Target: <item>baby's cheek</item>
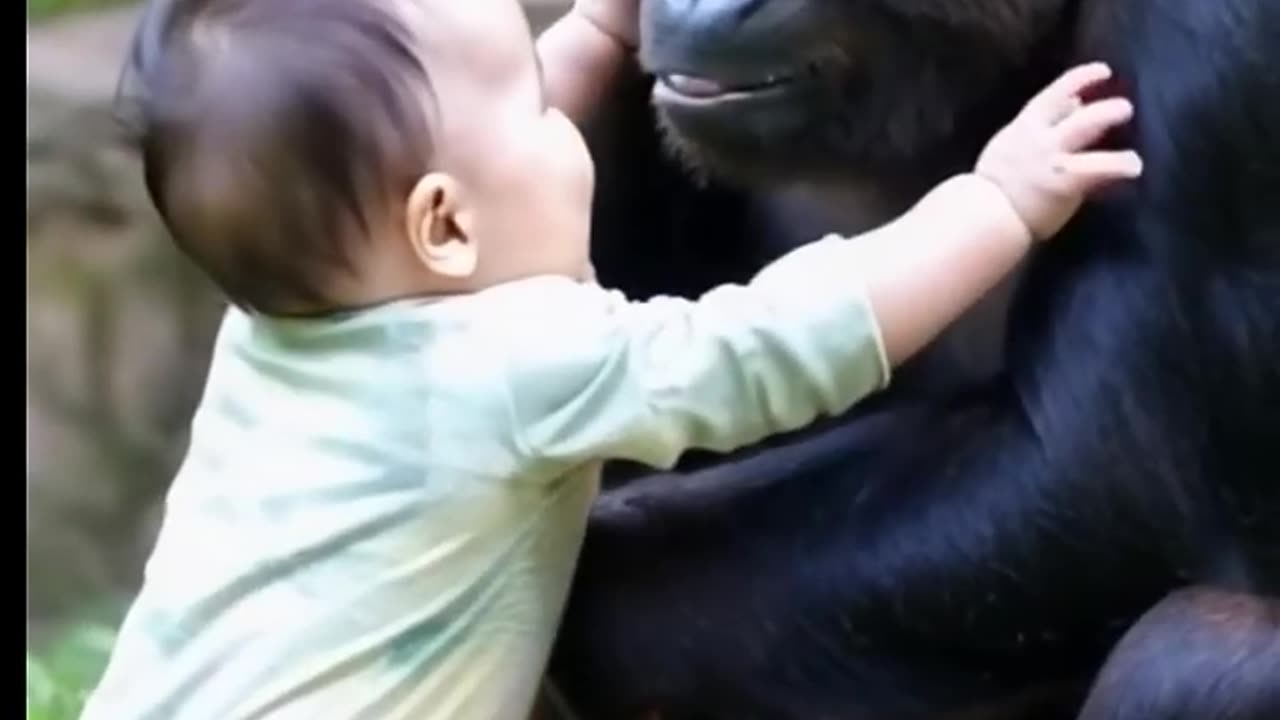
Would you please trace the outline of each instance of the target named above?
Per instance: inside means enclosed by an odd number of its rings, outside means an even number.
[[[584,139],[573,124],[565,118],[563,122],[563,142],[557,144],[561,155],[558,159],[566,176],[566,182],[571,184],[578,196],[589,200],[593,190],[595,177],[595,168]]]
[[[586,156],[584,161],[581,165],[580,175],[580,179],[582,194],[590,201],[594,192],[595,178],[595,168],[589,156]]]

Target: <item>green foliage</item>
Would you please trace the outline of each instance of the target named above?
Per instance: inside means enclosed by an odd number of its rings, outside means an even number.
[[[134,0],[26,0],[27,4],[28,21],[36,21],[71,12],[99,9],[131,3]]]
[[[77,720],[89,692],[93,689],[106,665],[115,637],[113,627],[99,622],[85,622],[71,627],[38,653],[34,654],[28,650],[26,662],[26,720]]]

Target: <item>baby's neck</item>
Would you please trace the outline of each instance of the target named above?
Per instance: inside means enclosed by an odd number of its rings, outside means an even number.
[[[342,311],[356,311],[405,300],[415,300],[423,302],[437,302],[476,294],[493,288],[536,277],[554,275],[579,282],[594,281],[594,273],[590,268],[579,278],[567,273],[552,273],[537,269],[507,268],[503,273],[478,273],[462,278],[441,277],[424,271],[419,275],[410,273],[392,273],[378,278],[369,273],[358,285],[352,282],[352,287],[343,295]]]

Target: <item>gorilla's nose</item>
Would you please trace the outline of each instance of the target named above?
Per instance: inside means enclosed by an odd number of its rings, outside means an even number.
[[[731,33],[772,4],[775,0],[645,0],[643,4],[644,25],[651,35],[659,36],[665,33],[690,34],[694,35]]]
[[[809,33],[807,3],[799,3],[794,0],[645,0],[642,8],[641,57],[651,71],[689,76],[731,79],[740,74],[753,79],[762,72],[774,70],[779,63],[789,61],[799,38]]]
[[[708,23],[718,25],[725,23],[732,24],[739,24],[747,20],[753,15],[770,4],[771,0],[644,0],[649,9],[657,9],[672,18],[682,18],[686,24]]]

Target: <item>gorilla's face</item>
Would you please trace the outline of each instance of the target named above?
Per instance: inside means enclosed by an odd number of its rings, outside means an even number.
[[[1013,115],[1022,91],[1039,82],[1045,70],[1031,67],[1033,56],[1053,39],[1042,36],[1074,3],[1070,0],[644,0],[641,58],[656,78],[654,101],[673,148],[694,166],[715,174],[751,182],[810,181],[824,182],[893,181],[948,170],[950,164],[969,161],[989,133]]]

